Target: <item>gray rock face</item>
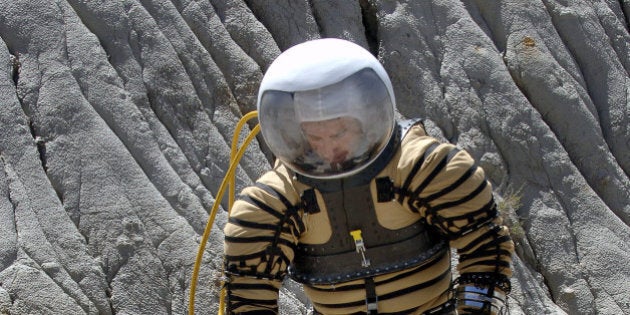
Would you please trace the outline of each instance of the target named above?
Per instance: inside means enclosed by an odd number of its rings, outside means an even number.
[[[0,314],[187,314],[191,274],[199,243],[224,173],[228,170],[233,129],[240,117],[255,108],[257,88],[264,72],[279,52],[308,39],[336,36],[357,42],[377,55],[393,79],[400,117],[424,117],[432,134],[472,152],[491,180],[517,245],[510,314],[630,314],[630,2],[623,0],[500,0],[360,1],[146,0],[100,1],[73,0],[0,0]],[[203,258],[194,306],[198,314],[216,314],[218,307],[218,274],[221,269],[222,231],[226,213],[220,210]],[[237,171],[237,188],[249,185],[271,165],[264,142],[249,147]],[[305,314],[307,301],[296,284],[288,282],[281,294],[282,314]]]

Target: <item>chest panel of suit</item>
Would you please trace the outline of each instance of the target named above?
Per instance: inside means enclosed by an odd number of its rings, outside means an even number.
[[[341,181],[339,189],[322,192],[316,190],[318,213],[307,214],[306,222],[307,230],[301,237],[293,264],[290,268],[290,274],[297,282],[316,284],[334,283],[392,272],[418,265],[444,250],[444,244],[422,221],[419,215],[408,211],[395,201],[375,202],[376,186],[372,180],[370,184],[344,187]],[[356,249],[355,241],[351,235],[354,230],[360,230],[366,250],[363,254],[370,263],[366,267],[364,258]]]
[[[300,242],[303,246],[320,245],[317,249],[312,249],[312,253],[316,255],[325,251],[332,252],[355,251],[354,241],[349,232],[358,229],[364,231],[363,238],[367,247],[373,247],[385,241],[388,236],[393,233],[397,234],[404,233],[404,229],[421,219],[419,214],[408,211],[396,201],[374,202],[375,188],[373,180],[369,185],[357,187],[351,187],[335,192],[323,192],[316,191],[317,203],[320,212],[308,214],[304,220],[308,230],[302,235]]]

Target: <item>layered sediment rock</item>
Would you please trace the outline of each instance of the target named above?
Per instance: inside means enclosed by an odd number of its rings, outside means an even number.
[[[242,115],[254,109],[258,84],[268,66],[281,51],[311,38],[338,37],[354,41],[377,55],[393,79],[400,117],[423,117],[432,134],[472,152],[491,180],[517,245],[510,309],[513,314],[630,314],[630,57],[630,2],[607,0],[397,1],[245,0],[128,0],[107,2],[79,0],[0,0],[0,314],[186,314],[191,273],[200,239],[223,176],[228,167],[233,128]],[[221,269],[222,231],[226,215],[220,210],[203,259],[196,299],[198,314],[215,314],[218,306],[217,272]],[[236,175],[238,189],[250,184],[271,165],[265,143],[256,143],[248,149]],[[306,301],[298,286],[289,282],[282,291],[282,314],[304,314]]]

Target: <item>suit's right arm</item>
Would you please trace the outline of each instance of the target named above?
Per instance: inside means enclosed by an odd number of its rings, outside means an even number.
[[[305,229],[300,219],[299,198],[294,192],[291,180],[273,170],[263,176],[255,185],[244,189],[232,208],[227,225],[224,229],[225,237],[224,249],[225,259],[225,273],[228,279],[226,284],[228,292],[228,314],[276,314],[278,310],[278,293],[287,269],[294,256],[294,250],[300,235]]]

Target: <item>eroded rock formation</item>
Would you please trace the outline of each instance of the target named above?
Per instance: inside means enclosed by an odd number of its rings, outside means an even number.
[[[471,151],[490,177],[517,245],[510,311],[514,314],[630,314],[630,12],[628,0],[432,0],[428,1],[216,0],[133,0],[111,1],[63,0],[0,0],[0,314],[186,314],[191,272],[202,232],[228,164],[232,130],[242,115],[254,109],[259,80],[275,56],[292,45],[314,38],[337,37],[353,40],[379,57],[393,79],[400,117],[424,117],[432,135]],[[221,210],[207,246],[196,297],[198,314],[215,314],[218,306],[217,271],[221,269],[222,234],[226,214]],[[263,143],[250,146],[237,173],[238,188],[252,183],[269,165],[270,156]],[[289,282],[282,292],[282,314],[304,314],[306,301],[295,284]]]

